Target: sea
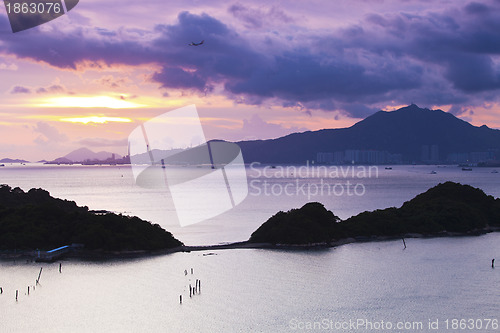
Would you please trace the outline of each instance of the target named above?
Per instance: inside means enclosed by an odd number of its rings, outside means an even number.
[[[401,240],[348,244],[333,248],[306,250],[240,249],[176,253],[146,258],[114,260],[99,262],[63,260],[52,263],[0,261],[0,332],[341,332],[500,332],[500,267],[492,268],[491,261],[495,257],[500,265],[500,233],[490,233],[482,236],[406,239],[406,249]],[[277,212],[298,208],[308,202],[319,202],[342,219],[367,211],[400,206],[417,195],[442,182],[453,181],[481,188],[488,195],[500,198],[500,175],[492,168],[474,168],[467,172],[456,166],[418,166],[410,165],[378,166],[302,166],[254,164],[245,166],[246,180],[237,189],[247,188],[247,197],[234,207],[201,222],[185,226],[180,225],[175,193],[169,191],[168,184],[160,188],[146,188],[136,185],[131,166],[84,166],[78,165],[8,164],[0,168],[0,183],[26,190],[42,187],[55,197],[70,200],[94,210],[105,210],[126,215],[133,215],[162,226],[187,245],[213,245],[247,240],[255,229]],[[186,187],[183,195],[196,197],[211,196],[206,188]],[[175,166],[185,180],[200,171]]]

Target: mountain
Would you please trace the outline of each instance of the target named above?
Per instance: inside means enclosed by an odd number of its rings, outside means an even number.
[[[87,148],[81,148],[73,151],[66,155],[53,161],[62,161],[59,163],[76,162],[82,162],[86,160],[96,160],[103,161],[112,158],[114,154],[115,159],[121,158],[121,156],[117,154],[112,153],[103,151],[96,153]]]
[[[0,160],[0,163],[30,163],[29,161],[18,159],[16,159],[4,158]]]
[[[341,152],[348,150],[371,150],[385,152],[392,154],[401,154],[403,160],[409,162],[421,160],[423,147],[436,146],[439,151],[439,160],[444,160],[449,154],[456,153],[486,152],[493,150],[500,150],[500,130],[491,129],[484,125],[477,127],[450,114],[441,110],[429,110],[413,104],[391,112],[380,111],[348,128],[336,129],[328,129],[291,134],[277,139],[248,141],[238,142],[246,162],[250,163],[256,161],[263,163],[304,163],[308,161],[315,161],[318,153],[324,152],[328,153]]]

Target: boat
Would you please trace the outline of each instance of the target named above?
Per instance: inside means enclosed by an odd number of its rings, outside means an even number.
[[[4,164],[0,164],[0,167],[4,167],[6,165]]]
[[[462,167],[462,171],[472,171],[472,168],[470,168]]]
[[[392,167],[385,167],[386,170],[392,170]]]
[[[432,174],[437,174],[437,172],[433,170],[429,173]]]
[[[498,171],[496,170],[494,170],[490,173],[498,173]]]

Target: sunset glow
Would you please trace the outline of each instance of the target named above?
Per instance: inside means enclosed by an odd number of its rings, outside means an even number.
[[[41,104],[40,106],[45,107],[60,107],[62,108],[67,107],[90,108],[108,108],[115,109],[138,108],[146,106],[144,105],[120,99],[107,96],[92,96],[90,97],[57,97],[48,99],[46,102]]]
[[[100,1],[86,1],[61,18],[20,33],[4,34],[1,41],[0,68],[0,154],[33,160],[56,158],[81,147],[83,138],[89,138],[96,149],[111,150],[108,142],[122,142],[135,125],[188,105],[196,105],[206,138],[233,141],[277,138],[296,132],[348,127],[380,110],[392,111],[413,103],[423,108],[439,108],[474,125],[500,129],[500,85],[499,50],[490,44],[497,39],[500,2],[492,0],[422,1],[367,1],[265,2],[253,0],[241,3],[216,0],[202,4],[176,0],[165,2],[154,1],[140,11],[130,2],[120,2],[120,11],[102,12]],[[8,17],[0,12],[0,22],[8,32]],[[125,146],[118,146],[116,153],[127,154]],[[188,46],[203,40],[203,45]]]
[[[127,123],[132,121],[131,119],[127,118],[117,117],[95,116],[89,116],[89,117],[67,118],[63,118],[59,121],[75,123],[90,124],[88,123],[104,124],[110,122],[116,122]]]

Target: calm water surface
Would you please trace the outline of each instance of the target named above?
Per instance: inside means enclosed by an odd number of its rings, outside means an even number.
[[[308,251],[248,250],[226,250],[210,255],[206,252],[180,253],[146,259],[100,263],[73,262],[62,261],[62,274],[57,264],[0,262],[0,316],[2,331],[13,332],[268,332],[311,331],[298,329],[315,322],[330,323],[363,320],[376,324],[382,322],[422,323],[422,329],[394,330],[404,332],[437,332],[428,328],[428,322],[439,320],[439,332],[447,331],[444,320],[461,319],[500,319],[500,267],[491,269],[491,258],[500,258],[500,232],[477,237],[408,239],[406,251],[400,241],[351,244],[332,249]],[[135,215],[161,225],[187,244],[209,244],[247,239],[252,231],[277,211],[298,207],[309,201],[319,201],[343,219],[365,210],[397,206],[440,182],[451,180],[473,185],[496,197],[500,197],[499,176],[491,173],[491,169],[475,169],[471,172],[463,172],[456,167],[396,166],[391,170],[379,169],[378,177],[362,178],[348,176],[339,178],[318,177],[314,173],[282,177],[271,175],[281,171],[272,168],[265,177],[260,170],[248,170],[249,180],[285,185],[299,180],[299,184],[344,183],[349,180],[366,188],[363,196],[333,195],[285,195],[277,196],[251,193],[240,206],[206,222],[183,228],[178,226],[169,193],[135,187],[128,167],[82,167],[10,166],[0,169],[0,182],[26,189],[40,187],[49,190],[53,196],[73,200],[92,209],[103,209]],[[202,281],[202,293],[189,298],[189,284],[194,285],[196,278]],[[365,328],[338,330],[333,326],[324,327],[339,331],[366,332],[386,331]],[[40,286],[32,287],[43,265]],[[15,301],[15,290],[19,290],[19,298]],[[183,305],[178,303],[182,293]],[[32,286],[28,296],[27,286]]]

